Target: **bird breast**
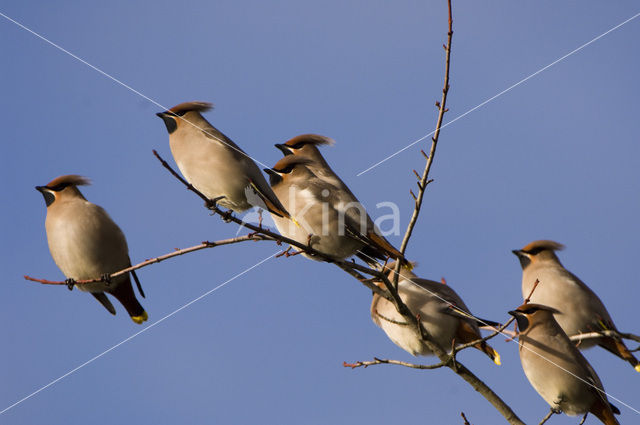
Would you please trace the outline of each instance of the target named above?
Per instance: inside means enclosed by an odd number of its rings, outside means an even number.
[[[78,280],[99,278],[104,274],[114,272],[129,266],[128,251],[126,241],[121,231],[102,208],[83,200],[76,200],[60,205],[51,205],[58,210],[48,212],[45,224],[50,252],[55,262],[66,277]],[[103,291],[107,286],[103,283],[99,282],[77,286],[80,290],[92,292]],[[116,284],[127,277],[123,276],[111,283]],[[55,213],[52,220],[52,213]]]

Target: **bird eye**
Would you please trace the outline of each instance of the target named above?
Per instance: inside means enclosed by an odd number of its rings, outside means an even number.
[[[534,256],[538,254],[544,250],[543,248],[538,247],[527,251],[523,251],[530,255]]]
[[[179,117],[182,117],[189,111],[183,110],[181,111],[180,111],[176,113],[173,114]]]
[[[292,148],[295,149],[300,149],[307,143],[303,142],[299,142],[294,145],[290,147]]]

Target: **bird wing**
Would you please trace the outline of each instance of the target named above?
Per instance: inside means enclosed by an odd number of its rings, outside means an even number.
[[[116,315],[116,311],[114,307],[110,301],[107,297],[103,292],[99,292],[95,293],[91,293],[112,315]]]

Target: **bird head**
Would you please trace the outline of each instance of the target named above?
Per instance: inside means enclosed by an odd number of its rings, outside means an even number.
[[[199,120],[203,119],[200,113],[210,110],[212,107],[212,103],[195,101],[193,102],[185,102],[175,106],[163,112],[155,114],[163,120],[169,134],[174,133],[186,121],[196,125]]]
[[[272,168],[265,168],[264,171],[269,175],[271,187],[284,182],[289,182],[294,178],[307,176],[312,173],[305,166],[313,162],[309,159],[292,155],[287,155],[279,160]]]
[[[321,156],[317,146],[322,145],[332,145],[336,142],[332,139],[324,136],[313,134],[304,134],[295,137],[282,144],[275,144],[275,147],[282,151],[285,156],[290,155],[296,155],[309,158],[316,160]]]
[[[538,240],[528,244],[520,250],[513,250],[512,253],[517,256],[523,269],[527,267],[531,264],[539,263],[546,260],[559,261],[554,251],[556,251],[564,249],[564,245],[550,240]]]
[[[84,198],[81,193],[77,188],[77,186],[90,184],[90,180],[85,177],[77,175],[64,175],[56,178],[44,186],[37,186],[34,188],[43,194],[47,208],[57,200],[76,197]]]
[[[532,303],[525,303],[514,310],[507,312],[515,318],[518,324],[519,332],[524,332],[529,329],[532,323],[548,320],[556,321],[552,315],[561,313],[557,310],[548,306]]]

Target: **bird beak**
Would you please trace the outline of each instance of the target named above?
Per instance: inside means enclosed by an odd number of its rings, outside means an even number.
[[[275,144],[274,146],[280,150],[285,156],[293,154],[286,144]]]
[[[55,195],[53,195],[49,189],[45,186],[36,186],[35,189],[39,191],[43,196],[47,207],[51,205],[55,200]]]
[[[170,114],[165,111],[164,112],[160,112],[155,114],[163,120],[169,134],[173,133],[177,128],[177,123],[173,115]]]
[[[519,313],[520,312],[514,311],[508,311],[508,314],[514,317],[516,317]]]
[[[519,258],[523,256],[522,254],[523,254],[521,250],[512,250],[511,252]]]

